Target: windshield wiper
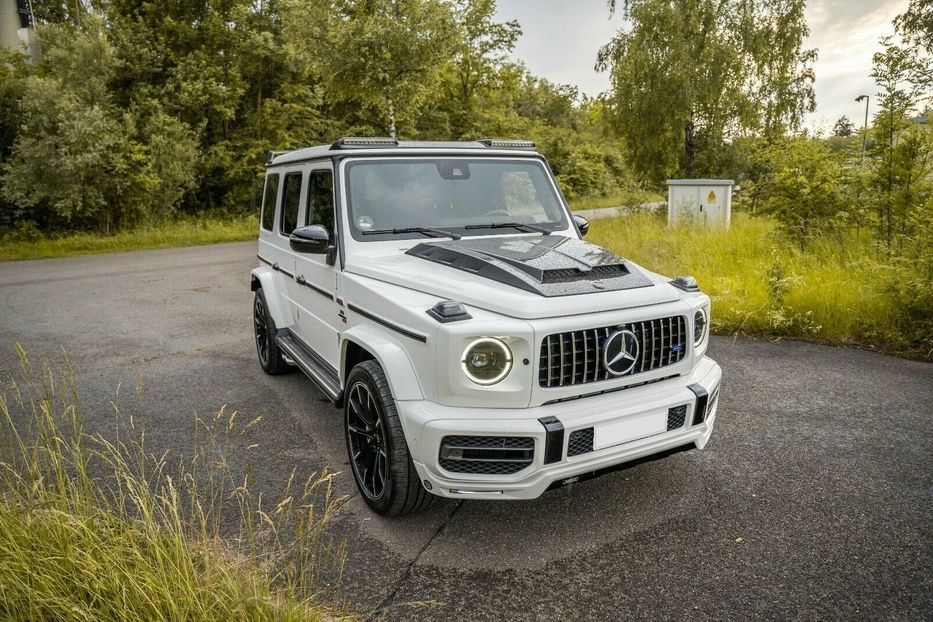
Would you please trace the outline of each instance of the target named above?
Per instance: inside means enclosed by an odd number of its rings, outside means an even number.
[[[468,229],[481,229],[512,228],[527,232],[538,232],[544,235],[550,235],[552,231],[544,227],[533,224],[513,222],[498,223],[467,225],[463,228]]]
[[[362,235],[393,234],[414,233],[433,234],[440,237],[448,237],[454,240],[459,240],[461,236],[455,233],[428,227],[409,227],[405,228],[399,228],[361,231]]]

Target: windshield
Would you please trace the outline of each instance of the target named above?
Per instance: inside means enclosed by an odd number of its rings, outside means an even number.
[[[567,227],[564,210],[542,161],[527,159],[502,160],[498,159],[423,158],[410,159],[391,158],[382,160],[365,160],[350,162],[346,165],[346,181],[350,230],[354,239],[365,241],[425,237],[411,229],[431,229],[461,235],[482,235],[501,234],[509,230],[500,226],[508,223],[534,225],[526,230],[561,230]]]

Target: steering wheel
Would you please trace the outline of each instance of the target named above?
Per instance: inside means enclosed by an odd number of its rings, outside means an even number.
[[[484,214],[484,217],[511,217],[511,214],[507,211],[503,209],[497,209],[488,212]]]

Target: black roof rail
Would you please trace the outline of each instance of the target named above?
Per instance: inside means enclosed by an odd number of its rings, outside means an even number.
[[[334,150],[352,148],[392,147],[397,147],[399,143],[397,139],[392,137],[341,137],[334,142],[329,149]]]
[[[478,141],[476,141],[490,148],[513,149],[520,149],[535,150],[536,146],[534,142],[527,140],[511,140],[489,139],[483,139]]]

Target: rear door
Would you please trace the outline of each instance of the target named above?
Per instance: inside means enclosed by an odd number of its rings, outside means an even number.
[[[289,283],[292,279],[294,261],[288,248],[288,244],[279,233],[279,223],[281,219],[281,209],[283,198],[283,173],[279,170],[267,173],[264,188],[258,254],[260,260],[274,269],[273,278],[274,292],[265,292],[266,296],[275,296],[283,313],[286,327],[293,323],[293,315],[290,305],[288,294]]]

